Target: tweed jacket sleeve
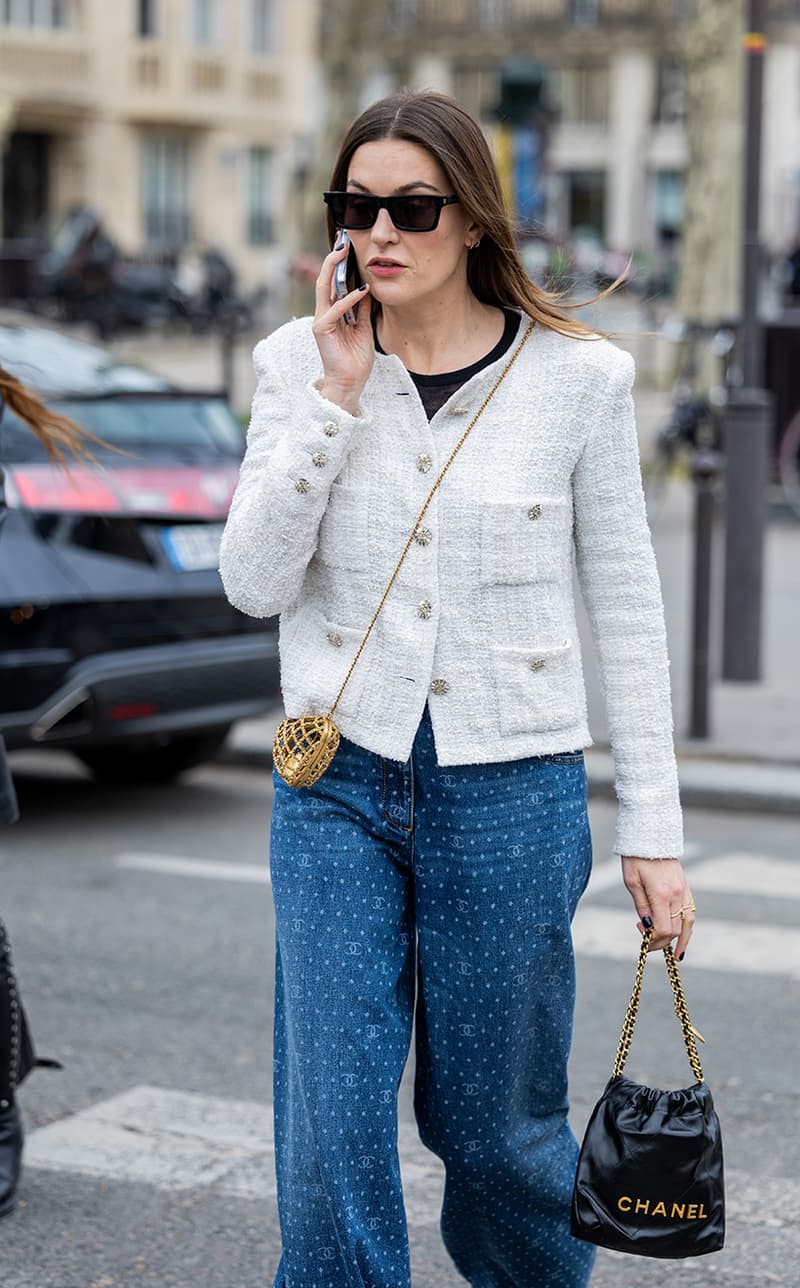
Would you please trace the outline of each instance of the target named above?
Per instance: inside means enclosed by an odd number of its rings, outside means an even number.
[[[296,382],[290,395],[286,374],[286,361],[303,364],[304,354],[287,353],[287,332],[290,339],[295,324],[290,324],[258,344],[253,352],[258,384],[253,399],[246,451],[220,550],[220,573],[228,600],[242,611],[258,618],[278,614],[294,603],[317,544],[319,526],[328,503],[331,485],[342,467],[354,435],[369,425],[365,415],[353,416],[317,392],[313,355],[298,399]]]
[[[618,854],[653,858],[681,856],[683,846],[677,775],[673,745],[668,656],[660,585],[645,510],[632,396],[634,365],[630,355],[615,349],[616,360],[603,390],[591,394],[591,428],[573,476],[575,550],[579,582],[591,627],[607,711],[619,807],[615,849]]]

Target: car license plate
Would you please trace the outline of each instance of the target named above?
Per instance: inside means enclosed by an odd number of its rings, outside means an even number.
[[[221,538],[224,527],[223,523],[190,524],[167,527],[162,534],[163,543],[170,562],[175,569],[181,571],[190,571],[217,568]]]

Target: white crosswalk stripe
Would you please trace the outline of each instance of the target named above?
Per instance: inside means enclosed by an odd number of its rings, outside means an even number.
[[[34,1131],[26,1140],[25,1166],[121,1182],[144,1183],[169,1192],[214,1188],[215,1193],[275,1204],[274,1143],[270,1104],[213,1097],[149,1086],[140,1086]],[[443,1170],[439,1160],[420,1143],[414,1124],[404,1122],[399,1125],[399,1152],[408,1219],[411,1226],[437,1225],[443,1185]]]
[[[216,880],[270,884],[269,871],[266,860],[263,865],[213,861],[163,854],[130,852],[117,855],[115,861],[118,867],[163,874]]]
[[[594,861],[590,881],[587,891],[587,897],[608,889],[618,888],[621,884],[621,867],[619,857],[610,860]],[[691,861],[701,852],[698,843],[687,842],[684,851],[684,861]]]
[[[800,897],[800,863],[763,854],[728,853],[705,857],[697,843],[686,847],[692,892],[706,896],[700,904],[700,916],[691,947],[692,969],[713,969],[727,972],[765,974],[800,979],[800,930],[791,925],[769,925],[718,916],[715,896],[742,895],[794,901]],[[619,860],[613,859],[597,864],[575,920],[574,939],[577,954],[629,961],[633,953],[636,917],[621,881]],[[158,853],[123,852],[114,858],[118,868],[178,877],[250,883],[265,886],[269,885],[269,865],[218,861]],[[610,890],[618,889],[620,907],[598,906],[596,897]]]
[[[698,922],[691,943],[691,970],[707,968],[726,972],[762,974],[800,979],[800,930],[791,924],[767,924],[730,918],[719,913],[722,896],[768,897],[785,901],[800,898],[800,865],[795,861],[761,854],[727,853],[702,858],[695,847],[687,865],[690,884],[699,906]],[[599,906],[593,897],[612,888],[610,865],[604,867],[590,884],[576,916],[573,929],[576,952],[580,955],[628,961],[632,959],[636,917],[622,889],[619,907]]]
[[[28,1168],[81,1175],[108,1182],[147,1184],[166,1192],[213,1189],[215,1194],[258,1201],[265,1206],[264,1220],[277,1223],[272,1112],[270,1104],[213,1097],[149,1086],[140,1086],[30,1133],[27,1139],[25,1161]],[[800,1180],[755,1176],[749,1172],[725,1169],[730,1222],[792,1227],[800,1220]],[[399,1151],[405,1204],[410,1230],[438,1226],[444,1176],[440,1161],[420,1143],[414,1124],[404,1122],[399,1125]]]
[[[692,889],[770,897],[782,899],[800,899],[800,864],[795,860],[782,860],[767,856],[737,853],[718,856],[692,867],[691,874]]]
[[[800,933],[792,927],[761,925],[703,917],[691,941],[692,970],[704,968],[727,972],[765,974],[800,979]],[[633,962],[639,941],[636,936],[635,915],[632,909],[622,911],[583,904],[579,909],[574,922],[574,941],[577,954]]]

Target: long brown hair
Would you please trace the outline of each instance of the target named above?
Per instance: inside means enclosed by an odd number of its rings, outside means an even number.
[[[562,304],[563,294],[540,287],[529,279],[516,246],[512,225],[505,206],[497,170],[484,135],[477,121],[454,98],[434,91],[404,92],[381,99],[365,110],[348,128],[334,166],[329,187],[342,192],[346,187],[350,162],[355,151],[364,143],[393,138],[405,140],[424,148],[442,167],[467,219],[483,228],[479,245],[468,253],[467,282],[478,301],[499,307],[517,307],[542,326],[568,336],[585,339],[598,337],[598,332],[568,315],[565,310],[580,306]],[[327,219],[331,247],[338,232],[329,209]],[[592,299],[598,299],[615,289],[622,278]]]
[[[87,445],[88,440],[100,446],[107,446],[103,441],[79,426],[71,419],[50,409],[39,396],[34,393],[17,378],[0,366],[0,401],[6,404],[13,413],[28,426],[45,448],[51,461],[64,468],[68,467],[65,450],[70,452],[73,457],[86,463],[91,463],[96,460]]]

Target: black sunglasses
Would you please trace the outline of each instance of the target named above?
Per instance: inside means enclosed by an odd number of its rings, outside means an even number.
[[[458,196],[444,196],[423,194],[401,195],[383,197],[353,192],[328,191],[323,194],[336,226],[349,230],[366,230],[375,224],[380,209],[385,207],[397,231],[431,231],[437,227],[442,207],[459,202]]]

